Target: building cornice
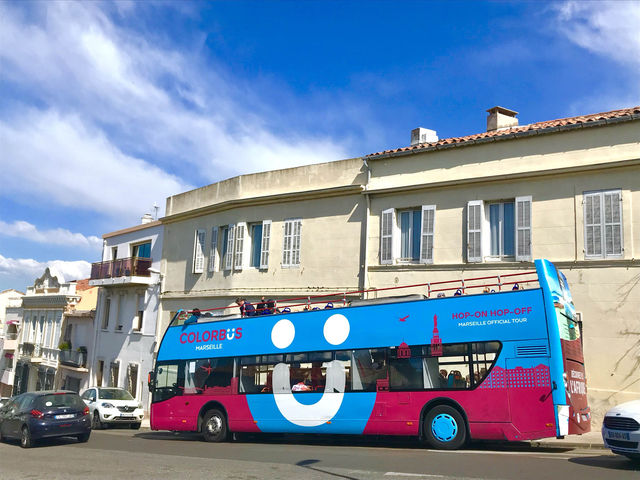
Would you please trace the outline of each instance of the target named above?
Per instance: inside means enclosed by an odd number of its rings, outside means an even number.
[[[433,182],[382,188],[368,188],[363,190],[362,194],[389,194],[401,192],[408,192],[418,190],[432,189],[481,183],[489,183],[529,178],[561,175],[602,170],[632,167],[640,165],[640,158],[635,159],[625,160],[614,162],[603,162],[586,165],[567,167],[563,167],[533,171],[516,172],[505,174],[479,176],[471,178],[461,178],[437,182]]]
[[[266,205],[276,203],[292,202],[322,198],[328,198],[361,193],[364,189],[364,185],[359,184],[320,189],[291,192],[286,193],[230,200],[210,205],[163,217],[159,221],[163,224],[168,224],[193,218],[220,212],[240,207]]]
[[[102,235],[102,238],[105,239],[120,235],[138,231],[154,227],[161,225],[161,222],[158,220],[156,220],[151,222],[130,227],[112,232],[107,233]]]
[[[463,263],[441,264],[410,264],[388,265],[369,265],[368,270],[371,272],[398,272],[417,271],[421,272],[438,271],[492,271],[507,270],[511,271],[516,270],[535,270],[535,262],[486,262],[484,263]],[[591,260],[561,261],[551,260],[557,268],[569,270],[576,269],[624,268],[629,268],[640,267],[640,259],[622,259],[620,260]]]

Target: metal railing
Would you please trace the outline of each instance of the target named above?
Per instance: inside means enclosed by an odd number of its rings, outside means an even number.
[[[82,367],[82,368],[86,367],[86,360],[87,354],[81,351],[61,350],[59,354],[58,360],[61,364],[79,368]]]
[[[90,280],[122,277],[123,276],[150,276],[149,269],[152,263],[152,258],[131,257],[108,261],[92,263]]]
[[[323,308],[345,307],[350,305],[351,301],[356,296],[372,299],[382,298],[389,294],[393,295],[396,291],[402,294],[402,289],[412,289],[412,293],[419,293],[428,298],[435,298],[473,294],[489,294],[513,290],[519,290],[539,287],[539,283],[536,270],[523,272],[459,279],[389,287],[373,288],[366,290],[355,290],[309,296],[281,299],[277,300],[277,311],[281,311],[286,308],[309,310]],[[198,314],[206,316],[226,315],[228,310],[237,311],[237,305],[198,310]],[[259,315],[265,310],[270,310],[272,314],[275,306],[271,308],[267,305],[262,306],[260,302],[246,302],[252,304]],[[378,297],[380,293],[384,294]]]

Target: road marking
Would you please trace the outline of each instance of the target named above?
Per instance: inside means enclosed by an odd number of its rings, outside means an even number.
[[[386,476],[406,476],[410,477],[431,478],[447,478],[443,475],[425,474],[408,473],[396,472],[387,472],[383,475]]]

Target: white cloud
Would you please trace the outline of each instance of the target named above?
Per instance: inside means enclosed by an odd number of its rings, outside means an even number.
[[[0,142],[3,146],[2,172],[12,180],[3,185],[3,193],[33,200],[37,203],[49,202],[75,209],[95,211],[105,215],[124,219],[130,223],[137,223],[141,215],[149,210],[154,200],[162,205],[165,197],[192,187],[151,164],[124,154],[106,138],[101,131],[90,130],[75,116],[64,117],[55,112],[21,111],[19,116],[11,121],[0,120]]]
[[[20,259],[6,258],[0,254],[0,284],[5,284],[8,278],[11,282],[11,285],[7,285],[6,288],[15,288],[23,291],[26,286],[33,285],[34,281],[42,275],[48,266],[52,274],[58,276],[59,281],[67,281],[85,279],[90,277],[91,264],[85,261],[67,261],[55,260],[44,262],[39,262],[33,259]]]
[[[555,6],[557,13],[557,28],[571,41],[581,47],[614,60],[635,69],[640,69],[640,4],[637,0],[629,1],[601,1],[579,2],[574,0]]]
[[[347,154],[343,145],[319,134],[299,134],[294,127],[284,135],[275,134],[271,122],[282,114],[262,100],[252,84],[244,85],[236,79],[228,77],[224,68],[197,56],[202,45],[192,45],[183,52],[162,46],[160,39],[120,27],[96,3],[49,2],[37,4],[47,13],[23,18],[21,10],[10,8],[8,4],[0,4],[0,14],[4,24],[0,36],[0,61],[6,65],[7,79],[19,82],[61,119],[68,119],[72,110],[76,130],[100,131],[105,142],[130,155],[145,159],[189,179],[189,183],[200,186],[238,174],[345,158]],[[123,9],[119,14],[134,16],[142,12]],[[76,164],[80,166],[97,162],[84,158]]]
[[[16,221],[9,223],[0,220],[0,235],[20,238],[35,242],[40,243],[73,247],[82,247],[93,250],[98,251],[102,248],[102,240],[96,236],[86,236],[80,233],[74,233],[66,229],[59,228],[40,231],[36,226],[25,221]]]

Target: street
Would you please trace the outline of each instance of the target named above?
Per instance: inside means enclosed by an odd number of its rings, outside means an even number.
[[[17,443],[0,443],[0,479],[72,479],[76,478],[119,479],[192,478],[249,480],[258,479],[414,479],[516,479],[520,480],[567,479],[638,479],[640,465],[601,449],[577,450],[562,447],[554,448],[533,447],[523,444],[516,445],[473,443],[465,450],[450,452],[427,450],[419,446],[414,439],[307,436],[251,436],[220,444],[205,443],[195,434],[110,429],[105,431],[94,431],[88,443],[79,445],[74,439],[66,438],[46,441],[29,450],[21,449]]]

